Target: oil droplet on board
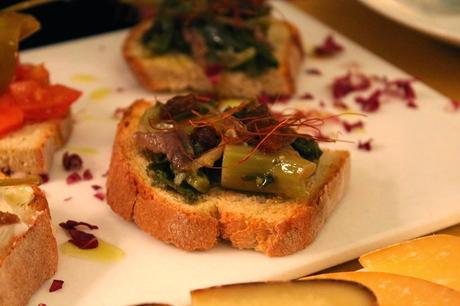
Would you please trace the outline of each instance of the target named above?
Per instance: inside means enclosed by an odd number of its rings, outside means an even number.
[[[95,90],[90,93],[90,99],[95,102],[102,100],[108,96],[112,91],[110,88],[100,88]]]
[[[90,74],[87,74],[82,73],[78,74],[74,74],[71,78],[71,79],[73,82],[84,83],[93,83],[97,81],[98,79],[94,76]]]
[[[83,147],[69,146],[65,149],[71,153],[75,153],[83,155],[97,155],[98,153],[97,149],[95,148],[87,147]]]
[[[80,249],[70,242],[66,242],[60,245],[59,248],[63,255],[75,257],[88,260],[103,262],[108,262],[106,263],[115,262],[121,260],[125,255],[124,251],[116,246],[98,238],[99,244],[97,248],[93,249]]]

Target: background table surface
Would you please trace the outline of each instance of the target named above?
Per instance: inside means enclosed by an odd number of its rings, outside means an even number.
[[[405,27],[373,11],[356,0],[289,0],[294,4],[317,19],[326,24],[398,67],[452,99],[460,102],[460,48],[452,46],[411,29]],[[317,273],[355,270],[361,268],[357,259]],[[446,229],[438,232],[460,236],[460,224]]]

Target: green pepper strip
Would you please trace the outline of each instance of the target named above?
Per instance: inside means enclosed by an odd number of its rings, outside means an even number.
[[[16,57],[19,41],[27,37],[36,31],[40,29],[40,23],[32,16],[8,11],[0,12],[0,94],[4,92],[11,81],[13,80],[16,66]]]

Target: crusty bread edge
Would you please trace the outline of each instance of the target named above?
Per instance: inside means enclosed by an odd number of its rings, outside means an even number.
[[[52,233],[51,220],[47,201],[42,191],[34,186],[35,196],[34,201],[30,204],[32,209],[39,213],[33,224],[24,235],[18,237],[9,247],[5,256],[0,261],[0,306],[25,306],[34,293],[44,282],[55,274],[57,268],[58,256],[56,240]]]
[[[185,205],[177,205],[169,198],[164,197],[161,192],[154,192],[158,187],[152,187],[149,181],[131,169],[129,160],[124,152],[131,122],[138,119],[133,113],[134,108],[142,107],[148,107],[149,103],[144,101],[137,101],[128,109],[118,127],[113,149],[107,182],[107,202],[114,211],[126,220],[135,222],[139,227],[156,238],[186,250],[205,250],[214,246],[220,237],[229,240],[236,248],[253,248],[264,253],[269,256],[283,256],[291,254],[304,248],[315,239],[320,229],[343,195],[349,180],[350,170],[349,153],[345,151],[340,151],[341,158],[329,178],[309,203],[301,206],[288,218],[282,222],[274,224],[255,218],[249,221],[243,216],[219,209],[219,204],[216,212],[204,213],[187,209]]]
[[[5,154],[6,156],[5,162],[0,163],[0,171],[11,172],[17,172],[35,175],[45,174],[49,173],[53,160],[55,152],[63,146],[68,140],[71,134],[73,127],[73,122],[72,115],[69,111],[69,115],[62,119],[55,119],[48,122],[47,128],[47,132],[42,138],[37,140],[38,145],[25,152],[14,152],[14,150],[1,151],[0,154]],[[13,134],[8,137],[22,137],[19,135]]]

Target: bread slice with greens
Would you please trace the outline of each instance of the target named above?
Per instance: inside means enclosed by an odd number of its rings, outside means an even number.
[[[213,101],[206,101],[195,95],[175,96],[165,104],[159,103],[154,105],[144,100],[137,101],[127,110],[118,126],[107,181],[107,200],[112,209],[126,220],[134,222],[142,229],[156,238],[186,250],[206,250],[216,245],[220,239],[228,240],[234,247],[242,249],[254,249],[270,256],[285,256],[301,250],[314,240],[320,229],[343,195],[349,178],[349,152],[343,151],[321,150],[313,137],[305,133],[296,132],[292,127],[309,121],[301,114],[273,115],[266,106],[247,100],[235,107],[228,107]]]
[[[214,93],[221,97],[245,97],[291,95],[295,92],[295,81],[304,54],[302,44],[297,29],[287,21],[278,19],[271,15],[271,6],[265,1],[237,1],[229,2],[213,0],[209,1],[172,1],[160,0],[154,6],[155,18],[142,22],[131,30],[123,45],[123,54],[135,76],[144,87],[152,91],[170,91],[174,92],[188,90],[199,92]]]
[[[33,294],[44,282],[55,274],[57,267],[57,244],[52,232],[49,209],[44,193],[34,185],[18,185],[12,186],[8,184],[12,179],[0,178],[0,306],[25,306]]]

